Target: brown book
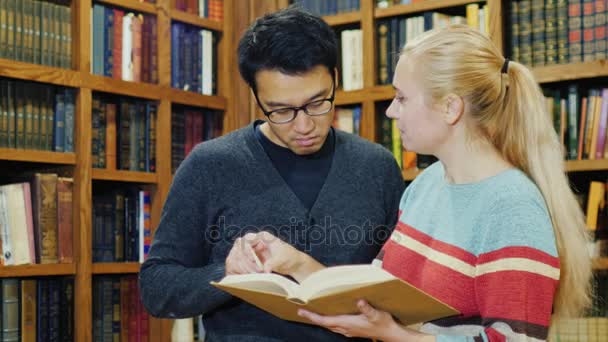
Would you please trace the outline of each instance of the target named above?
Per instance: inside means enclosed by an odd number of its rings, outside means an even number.
[[[57,180],[58,176],[55,174],[48,174],[36,173],[33,178],[32,186],[33,217],[36,237],[36,248],[37,262],[42,264],[55,263],[58,261],[57,254]]]
[[[73,178],[57,178],[57,207],[58,249],[58,261],[61,263],[73,263],[73,203],[72,199],[73,183]]]
[[[211,284],[282,319],[305,323],[310,323],[304,318],[297,315],[297,310],[301,308],[324,315],[358,314],[356,302],[363,298],[374,307],[390,313],[404,325],[429,321],[443,317],[457,315],[458,311],[377,266],[367,265],[350,265],[330,267],[314,273],[299,284],[277,274],[267,273],[225,276],[220,282],[211,282]]]
[[[37,317],[36,313],[37,309],[37,279],[25,279],[21,281],[21,342],[36,342],[36,321]]]
[[[141,82],[142,80],[141,76],[142,70],[142,38],[143,16],[139,15],[134,17],[132,21],[132,38],[133,78],[133,82]]]
[[[129,286],[130,286],[130,282],[129,278],[125,277],[120,277],[120,310],[121,320],[120,327],[121,325],[120,334],[121,334],[120,339],[122,341],[129,341],[129,332],[130,320],[133,318],[129,316],[130,306],[131,306],[129,300],[131,294]]]

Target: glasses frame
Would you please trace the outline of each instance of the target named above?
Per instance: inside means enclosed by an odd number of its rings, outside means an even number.
[[[321,116],[326,114],[330,112],[334,108],[335,94],[336,91],[335,76],[332,80],[332,95],[328,98],[321,99],[309,102],[301,106],[297,107],[285,107],[276,109],[271,111],[267,111],[262,105],[258,97],[257,91],[253,91],[256,101],[259,107],[264,114],[268,119],[270,121],[276,124],[285,124],[291,122],[296,118],[300,111],[303,111],[306,115],[313,116]],[[329,101],[331,104],[330,108],[327,112],[319,114],[312,114],[308,113],[306,107],[313,103],[320,102],[323,101]],[[295,114],[293,116],[290,120],[281,122],[276,122],[271,119],[270,115],[278,111],[289,110],[293,110]]]

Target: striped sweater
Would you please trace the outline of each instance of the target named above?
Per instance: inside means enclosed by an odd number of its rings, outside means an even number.
[[[427,169],[407,188],[401,200],[399,224],[377,258],[383,268],[459,310],[461,315],[424,323],[421,331],[438,336],[436,341],[537,341],[546,339],[551,316],[553,299],[558,283],[560,273],[553,228],[542,195],[533,182],[520,170],[510,169],[476,183],[464,184],[451,184],[446,182],[443,166],[439,161]]]

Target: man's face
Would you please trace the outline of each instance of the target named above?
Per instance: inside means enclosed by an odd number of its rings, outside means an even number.
[[[257,95],[260,105],[268,112],[288,107],[300,107],[312,102],[331,97],[333,90],[333,83],[332,76],[324,66],[317,66],[307,72],[299,75],[286,75],[277,70],[261,70],[256,75]],[[297,114],[294,120],[281,124],[268,121],[262,129],[266,136],[276,144],[287,148],[299,155],[305,155],[317,152],[323,145],[328,135],[330,127],[333,121],[334,113],[333,107],[327,114],[315,116],[308,115],[301,110]]]

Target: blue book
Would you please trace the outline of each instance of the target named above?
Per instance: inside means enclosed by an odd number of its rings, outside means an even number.
[[[53,150],[57,152],[64,152],[65,148],[65,95],[62,93],[57,93],[55,99],[55,105],[53,133]]]
[[[74,152],[74,125],[75,105],[75,101],[74,90],[70,89],[66,89],[64,95],[64,99],[65,103],[64,107],[65,111],[65,131],[64,152]]]

